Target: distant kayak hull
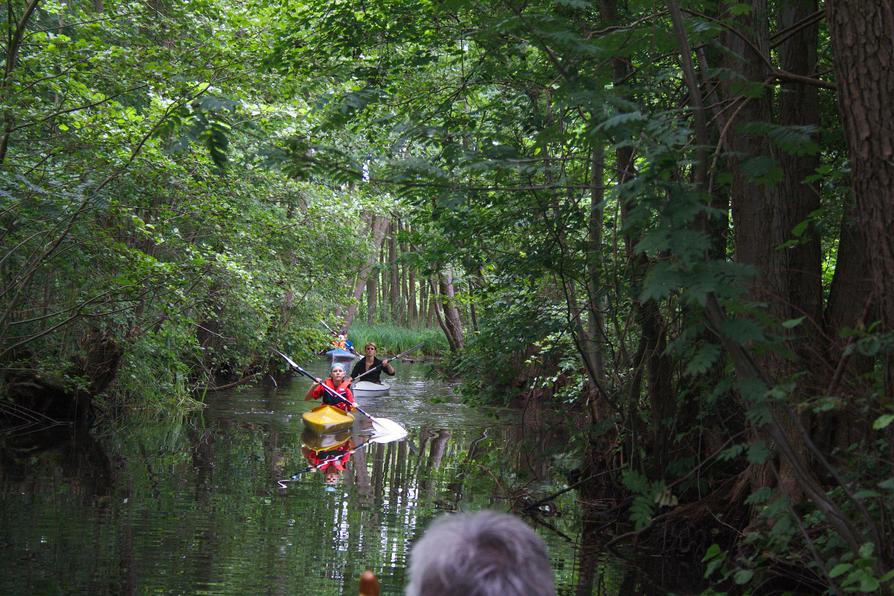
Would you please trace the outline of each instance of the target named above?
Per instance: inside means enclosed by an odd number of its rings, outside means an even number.
[[[338,363],[349,364],[357,357],[354,354],[346,350],[339,348],[335,348],[326,352],[326,355],[330,362],[330,364]]]
[[[356,398],[376,397],[388,395],[390,391],[390,386],[386,384],[360,380],[353,384],[352,389]]]
[[[331,433],[345,429],[350,429],[354,421],[353,415],[333,406],[325,405],[321,405],[302,415],[305,425],[310,429],[318,433]]]

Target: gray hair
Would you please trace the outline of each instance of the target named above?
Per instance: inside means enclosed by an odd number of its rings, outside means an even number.
[[[442,516],[431,525],[411,550],[407,596],[555,596],[553,574],[544,542],[530,527],[512,515],[491,511],[482,511],[474,514],[456,514]]]

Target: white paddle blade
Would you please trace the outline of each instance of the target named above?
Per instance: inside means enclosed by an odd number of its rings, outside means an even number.
[[[387,443],[400,440],[406,437],[408,433],[404,428],[397,423],[387,418],[375,418],[372,422],[375,433],[370,439],[371,442],[382,443]]]

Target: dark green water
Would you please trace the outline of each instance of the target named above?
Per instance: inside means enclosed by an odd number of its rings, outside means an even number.
[[[68,436],[64,428],[50,429],[45,436],[5,438],[0,473],[0,594],[356,594],[358,575],[371,568],[382,581],[383,594],[402,594],[409,549],[431,520],[442,512],[488,508],[518,511],[526,493],[547,494],[563,485],[554,472],[565,438],[558,426],[533,423],[514,409],[474,409],[460,404],[447,384],[427,378],[425,366],[401,365],[389,396],[365,399],[361,404],[371,413],[397,420],[409,430],[408,440],[385,445],[373,444],[356,452],[335,485],[326,486],[320,473],[311,472],[282,490],[275,482],[307,466],[301,450],[302,413],[314,405],[302,399],[308,383],[298,378],[274,388],[259,387],[207,396],[207,407],[199,417],[174,423],[135,424],[97,438]],[[556,500],[557,508],[530,522],[548,543],[560,593],[574,594],[578,575],[579,512],[572,492]],[[622,575],[611,561],[600,561],[594,593],[617,594]]]

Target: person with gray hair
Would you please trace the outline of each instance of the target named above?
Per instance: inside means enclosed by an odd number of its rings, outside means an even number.
[[[440,517],[429,527],[410,552],[409,583],[406,596],[555,596],[553,573],[544,542],[530,527],[514,516],[493,511],[482,511],[474,514],[453,514]]]

